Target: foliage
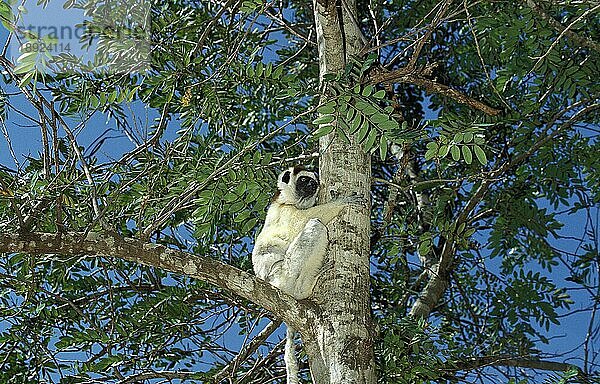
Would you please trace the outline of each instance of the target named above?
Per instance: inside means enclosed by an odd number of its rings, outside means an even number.
[[[249,271],[251,242],[263,218],[277,170],[299,161],[314,165],[316,139],[335,130],[342,137],[353,137],[373,155],[372,220],[372,304],[379,332],[378,365],[381,383],[475,382],[556,383],[591,382],[598,379],[598,357],[592,354],[598,339],[598,209],[600,201],[599,66],[600,14],[597,7],[583,2],[457,2],[415,1],[360,2],[358,19],[373,47],[370,54],[349,61],[344,73],[328,75],[321,93],[310,4],[294,3],[174,1],[149,3],[151,52],[142,72],[109,67],[108,63],[137,64],[125,58],[123,45],[110,45],[110,36],[96,36],[103,44],[95,63],[45,52],[20,55],[14,68],[0,60],[5,70],[0,101],[2,130],[8,140],[0,149],[0,231],[112,231],[212,257]],[[7,254],[0,257],[0,381],[8,383],[61,382],[127,382],[156,379],[204,382],[228,365],[245,339],[255,336],[263,326],[264,310],[197,280],[120,260],[79,256]],[[229,374],[243,382],[261,383],[283,373],[275,335]],[[448,287],[426,322],[412,322],[406,316],[449,248]],[[476,359],[508,356],[530,361],[567,361],[579,367],[555,372],[495,364],[472,365]],[[10,154],[23,126],[33,124],[40,132],[29,133],[28,155]],[[14,11],[2,1],[0,13],[5,28],[16,32]],[[463,102],[465,98],[476,99],[503,111],[491,116]],[[375,74],[409,68],[398,81],[374,82]],[[556,344],[555,336],[577,319],[571,343]],[[66,6],[101,12],[104,2],[68,2]],[[580,324],[590,329],[590,337],[575,329]],[[551,20],[570,29],[561,32]],[[97,12],[89,23],[100,23]]]

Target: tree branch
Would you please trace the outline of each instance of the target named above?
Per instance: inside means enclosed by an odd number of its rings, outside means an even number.
[[[563,123],[552,132],[537,140],[527,151],[515,156],[512,161],[506,162],[493,171],[489,173],[489,178],[482,181],[458,215],[455,221],[455,228],[459,228],[460,224],[467,223],[470,215],[487,193],[489,189],[500,176],[529,158],[543,146],[560,134],[571,128],[581,117],[590,112],[600,108],[600,104],[592,104],[576,112],[567,121]],[[449,276],[454,263],[455,247],[454,241],[450,238],[444,242],[439,263],[432,267],[432,276],[411,308],[410,315],[419,318],[427,317],[443,296],[449,284]],[[548,124],[548,129],[553,126],[558,118],[572,108],[570,107],[556,115]]]
[[[528,6],[553,28],[561,34],[566,36],[578,45],[592,49],[600,53],[600,44],[584,36],[580,36],[580,35],[568,29],[562,24],[556,20],[544,11],[535,1],[531,0],[527,0],[526,2]]]
[[[596,10],[600,8],[600,3],[592,8],[588,9],[584,12],[578,17],[573,20],[569,25],[565,27],[559,35],[552,43],[543,55],[538,58],[536,62],[533,66],[530,72],[537,68],[544,58],[548,56],[550,52],[554,49],[564,35],[566,35],[575,24],[584,19],[587,15],[592,13],[596,11]]]
[[[461,104],[465,104],[475,109],[483,112],[491,116],[498,115],[502,111],[473,98],[468,96],[461,92],[448,86],[427,78],[424,75],[425,70],[401,68],[391,71],[380,68],[369,75],[369,83],[380,83],[386,84],[391,83],[404,83],[413,84],[420,87],[433,94],[438,94],[449,98]]]
[[[139,383],[143,382],[147,380],[157,379],[162,378],[160,379],[177,380],[184,380],[193,378],[199,373],[188,371],[159,371],[149,370],[128,377],[123,380],[119,381],[119,384],[132,384]]]
[[[168,248],[164,246],[145,242],[131,238],[123,238],[114,233],[103,233],[91,232],[86,234],[69,232],[71,233],[26,233],[0,234],[0,253],[13,253],[56,254],[70,256],[83,254],[93,256],[105,256],[114,257],[162,269],[166,271],[185,275],[202,280],[232,292],[253,302],[274,313],[292,327],[301,330],[305,328],[308,308],[291,297],[267,283],[237,268],[213,259]]]
[[[582,371],[576,366],[572,364],[556,362],[531,358],[504,356],[485,356],[470,359],[456,363],[456,368],[453,370],[471,370],[488,366],[497,366],[516,367],[534,369],[549,371],[567,371],[575,368],[578,372]]]
[[[444,16],[445,16],[449,8],[451,1],[446,0],[434,7],[431,12],[439,6],[440,8],[434,17],[430,25],[426,29],[425,34],[415,42],[415,47],[411,57],[406,67],[413,69],[416,67],[417,61],[425,44],[428,43],[433,33],[441,24],[444,20]]]

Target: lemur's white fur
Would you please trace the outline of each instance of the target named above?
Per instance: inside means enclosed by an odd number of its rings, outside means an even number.
[[[308,298],[312,293],[316,280],[325,258],[328,245],[328,238],[326,225],[351,203],[360,201],[355,198],[338,199],[326,204],[316,205],[319,184],[317,175],[300,167],[293,167],[282,172],[278,178],[278,191],[268,209],[264,226],[256,240],[252,254],[253,266],[256,276],[266,281],[299,300]],[[288,384],[298,384],[298,366],[294,351],[293,337],[294,331],[289,327],[286,336],[285,358]]]

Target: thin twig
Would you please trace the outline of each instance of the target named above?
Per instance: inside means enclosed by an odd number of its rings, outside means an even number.
[[[53,106],[40,92],[34,88],[31,90],[25,86],[20,88],[23,94],[31,104],[38,112],[43,120],[49,124],[53,128],[57,129],[57,123],[61,125],[66,133],[72,148],[78,159],[87,181],[93,194],[90,198],[95,215],[99,215],[100,211],[98,205],[96,187],[90,171],[89,167],[82,154],[73,132],[65,121],[56,111]],[[6,70],[10,76],[18,83],[20,77],[13,72],[14,64],[4,56],[0,56],[0,63]],[[44,107],[49,108],[52,117],[47,116]]]
[[[570,30],[544,11],[535,1],[531,0],[527,0],[526,3],[531,8],[544,20],[552,27],[560,33],[565,35],[579,45],[585,47],[590,48],[600,53],[600,44],[589,38],[580,35]]]
[[[486,76],[487,81],[494,92],[506,107],[510,109],[509,104],[505,100],[497,89],[492,80],[481,51],[481,48],[472,22],[472,18],[470,14],[467,0],[464,0],[463,3],[464,8],[468,25],[473,37],[478,57],[481,63],[482,69]]]
[[[19,163],[15,154],[9,134],[8,130],[4,121],[0,119],[0,127],[1,125],[3,135],[7,143],[8,148],[14,163],[15,163],[16,168],[14,169],[19,169],[20,167]]]
[[[533,66],[529,73],[532,73],[540,64],[543,59],[547,57],[560,41],[562,37],[566,35],[572,27],[580,21],[584,19],[586,16],[600,8],[600,4],[597,5],[589,9],[584,12],[578,17],[573,20],[570,24],[565,27],[559,35],[553,42],[548,49],[543,55],[539,57],[535,64]]]
[[[263,344],[271,334],[277,330],[282,323],[280,320],[274,320],[267,324],[264,328],[250,343],[246,344],[234,358],[230,362],[227,366],[226,366],[213,377],[213,382],[218,383],[226,377],[237,370],[241,363],[245,360]]]

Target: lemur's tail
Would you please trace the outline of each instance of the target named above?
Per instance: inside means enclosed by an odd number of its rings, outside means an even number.
[[[299,384],[299,368],[298,363],[295,352],[295,345],[294,341],[295,337],[295,330],[288,326],[286,333],[286,340],[284,352],[284,361],[286,366],[287,380],[287,384]]]

